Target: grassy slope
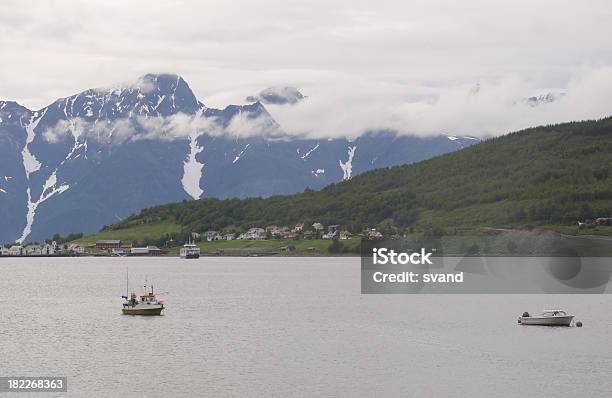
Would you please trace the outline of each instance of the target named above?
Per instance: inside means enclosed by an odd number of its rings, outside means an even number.
[[[252,226],[264,226],[270,224],[289,225],[300,221],[308,225],[314,221],[346,225],[354,231],[366,227],[400,227],[426,231],[440,228],[450,232],[456,228],[486,226],[520,228],[528,226],[539,226],[571,232],[576,220],[587,218],[612,215],[612,117],[598,121],[589,121],[534,128],[496,138],[460,151],[411,165],[376,170],[359,175],[349,181],[332,185],[318,192],[308,190],[301,194],[266,198],[217,200],[210,199],[159,206],[148,209],[113,226],[109,236],[116,236],[147,224],[181,226],[183,231],[228,230],[243,230]],[[612,227],[597,228],[597,234],[612,234]]]
[[[118,230],[105,230],[93,235],[85,236],[75,242],[89,246],[95,244],[96,240],[118,239],[127,244],[131,244],[136,240],[141,243],[147,240],[156,240],[166,234],[180,233],[181,228],[178,224],[167,220],[158,222],[141,225],[136,225],[129,228]]]
[[[239,254],[265,252],[280,252],[283,246],[293,245],[296,250],[290,253],[283,253],[289,255],[302,255],[306,254],[313,255],[323,255],[328,254],[328,249],[331,243],[331,240],[302,240],[298,241],[292,240],[277,240],[259,241],[239,240],[227,241],[207,242],[199,243],[202,253],[211,254],[222,251],[228,254]],[[358,251],[360,239],[352,239],[347,241],[343,241],[344,245],[352,248],[354,253]],[[314,247],[314,251],[309,249]]]
[[[277,253],[285,255],[329,255],[330,240],[286,240],[280,239],[261,241],[241,240],[206,242],[198,242],[203,255],[223,253],[230,255],[242,255],[264,253]],[[136,240],[142,245],[146,239],[155,240],[160,236],[178,231],[179,226],[168,223],[157,223],[153,225],[146,225],[115,231],[107,231],[85,237],[75,242],[88,246],[93,246],[97,240],[110,239],[120,239],[126,244],[131,244]],[[359,249],[360,239],[355,238],[341,243],[352,253],[357,253]],[[170,254],[178,254],[180,246],[175,246],[168,249]],[[284,252],[282,248],[290,245],[294,246],[296,251]]]
[[[331,241],[319,239],[313,240],[286,240],[281,239],[277,240],[256,241],[246,240],[203,242],[198,243],[203,255],[224,252],[228,254],[252,254],[273,252],[288,255],[327,255]],[[129,245],[136,241],[141,245],[158,240],[160,236],[175,234],[182,237],[182,228],[178,224],[168,221],[161,221],[153,223],[138,225],[123,229],[102,231],[96,234],[86,236],[74,242],[86,246],[93,246],[97,240],[118,239]],[[353,252],[358,252],[360,238],[355,238],[341,243]],[[292,252],[281,252],[281,248],[289,245],[294,246],[296,250]],[[177,254],[181,246],[176,246],[169,249],[170,254]]]

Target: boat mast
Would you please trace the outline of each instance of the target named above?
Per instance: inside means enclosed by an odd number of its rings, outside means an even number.
[[[126,267],[126,300],[129,300],[129,278],[128,267]]]

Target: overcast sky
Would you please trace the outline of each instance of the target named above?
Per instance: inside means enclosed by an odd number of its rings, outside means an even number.
[[[271,114],[290,132],[318,135],[355,135],[368,128],[393,128],[406,133],[426,134],[440,132],[471,134],[498,134],[535,124],[612,115],[612,4],[608,1],[494,1],[490,0],[416,1],[251,0],[247,1],[53,1],[3,0],[0,4],[0,98],[15,100],[33,109],[88,88],[135,80],[147,72],[169,72],[181,75],[206,105],[220,107],[232,103],[243,103],[246,96],[275,85],[294,85],[310,98],[298,106],[270,107]],[[562,91],[568,94],[555,104],[531,108],[520,103],[521,97]]]

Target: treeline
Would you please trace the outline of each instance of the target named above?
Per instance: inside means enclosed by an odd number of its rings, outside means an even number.
[[[55,241],[58,244],[63,244],[77,240],[82,238],[83,237],[83,233],[71,233],[64,237],[57,233],[56,232],[51,239],[51,241]]]
[[[131,242],[133,247],[139,247],[156,246],[160,248],[167,247],[171,247],[178,246],[184,244],[188,240],[188,236],[183,236],[183,234],[165,234],[157,238],[143,238],[140,240],[136,239]]]
[[[329,186],[318,192],[307,190],[297,195],[242,199],[205,199],[153,207],[110,227],[117,229],[163,220],[173,220],[189,231],[204,231],[208,230],[241,231],[251,227],[273,224],[290,226],[300,221],[308,226],[315,222],[343,225],[355,233],[374,226],[387,232],[413,230],[426,231],[476,226],[568,225],[587,218],[612,216],[612,117],[596,121],[575,122],[529,129],[488,140],[460,151],[444,155],[416,164],[380,169],[358,175],[351,180]]]

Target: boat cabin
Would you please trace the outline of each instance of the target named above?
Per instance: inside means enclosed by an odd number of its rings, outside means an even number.
[[[567,314],[565,311],[561,310],[544,310],[542,314],[542,316],[567,316]]]
[[[146,304],[156,303],[157,301],[155,297],[156,296],[151,293],[146,293],[146,294],[141,296],[140,299],[141,299],[141,303],[148,303]]]

